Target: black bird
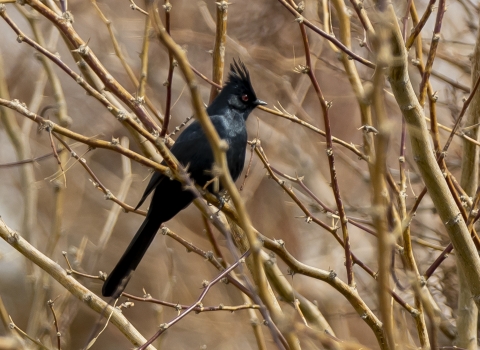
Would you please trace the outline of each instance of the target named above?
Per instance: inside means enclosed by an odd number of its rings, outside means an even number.
[[[141,205],[153,190],[153,197],[145,219],[125,252],[103,285],[102,294],[106,297],[119,297],[155,236],[162,223],[168,221],[192,202],[195,197],[191,191],[183,189],[181,183],[175,180],[171,180],[163,174],[156,172],[152,177],[137,207]],[[249,73],[242,61],[234,62],[230,67],[228,80],[219,94],[207,109],[208,114],[221,139],[226,140],[229,146],[226,154],[229,171],[234,181],[238,178],[243,169],[244,165],[247,141],[247,133],[245,123],[249,115],[256,106],[267,104],[257,98],[251,83]],[[188,166],[188,172],[196,184],[203,186],[212,178],[211,172],[214,162],[213,154],[205,134],[198,122],[194,121],[180,135],[171,149],[172,153],[183,166]],[[213,186],[209,185],[210,191]]]

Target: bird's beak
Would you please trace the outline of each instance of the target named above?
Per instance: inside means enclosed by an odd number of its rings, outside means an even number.
[[[262,106],[267,105],[267,103],[259,99],[258,99],[253,103],[257,106],[262,105]]]

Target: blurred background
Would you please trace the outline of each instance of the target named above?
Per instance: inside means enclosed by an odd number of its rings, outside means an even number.
[[[57,160],[52,156],[25,165],[5,166],[10,163],[53,153],[49,134],[23,116],[3,111],[0,132],[0,215],[8,226],[18,231],[34,246],[65,268],[64,250],[76,269],[92,275],[111,271],[143,220],[142,216],[122,211],[92,184],[92,177],[64,150],[60,155],[66,175],[59,175]],[[234,58],[240,58],[249,69],[253,86],[260,99],[323,130],[324,126],[320,105],[307,75],[296,73],[295,68],[306,62],[299,25],[280,2],[246,0],[229,3],[225,60],[225,69]],[[0,241],[0,295],[6,310],[17,326],[50,348],[56,348],[55,329],[46,300],[55,299],[64,349],[83,348],[89,340],[99,316],[67,292],[56,282],[32,266],[24,257],[5,242]],[[328,231],[305,219],[304,213],[275,181],[268,177],[263,164],[254,153],[249,174],[241,193],[255,228],[267,237],[284,240],[290,253],[303,263],[325,270],[334,270],[346,282],[344,250]],[[335,209],[324,137],[301,125],[257,109],[247,121],[249,140],[258,138],[272,166],[289,176],[302,176],[305,184],[325,205]],[[470,89],[470,57],[475,43],[478,3],[462,0],[448,2],[431,82],[438,95],[437,108],[438,123],[451,128]],[[202,281],[215,279],[219,272],[205,259],[192,253],[170,238],[159,234],[139,266],[126,291],[139,297],[147,293],[161,300],[188,305],[194,302],[202,291]],[[256,349],[257,345],[247,309],[231,313],[223,311],[191,314],[170,329],[153,344],[159,349]],[[329,111],[333,135],[363,152],[360,108],[338,54],[326,40],[308,29],[314,71],[326,100],[333,103]],[[37,114],[46,106],[57,106],[53,81],[47,75],[38,53],[24,43],[18,43],[16,33],[0,19],[0,66],[4,98],[19,99]],[[67,119],[59,120],[55,109],[46,110],[45,116],[83,135],[109,141],[118,137],[137,153],[143,151],[127,129],[58,67],[51,64],[63,92]],[[208,77],[212,76],[212,54],[215,38],[216,5],[214,1],[175,1],[171,2],[171,36],[186,52],[191,65]],[[280,268],[294,288],[318,306],[338,338],[358,342],[366,347],[379,348],[374,334],[343,296],[324,282],[299,275],[290,276],[285,264],[277,258]],[[152,171],[113,152],[100,149],[87,151],[87,146],[67,140],[75,152],[85,160],[100,181],[116,196],[125,190],[125,203],[135,206],[141,196]],[[115,79],[134,96],[137,90],[115,52],[109,31],[92,1],[71,1],[67,4],[74,18],[73,27]],[[345,147],[335,144],[334,151],[340,190],[347,214],[372,229],[370,176],[366,162]],[[140,74],[146,15],[130,8],[131,3],[126,1],[100,1],[96,3],[108,20],[125,60],[138,78]],[[449,240],[428,195],[421,203],[412,226],[414,253],[421,275],[428,268]],[[68,46],[51,22],[36,13],[27,5],[6,4],[7,13],[21,30],[32,39],[41,34],[45,46],[76,72],[80,72]],[[455,327],[458,292],[455,259],[453,254],[437,270],[428,283],[429,290],[451,327]],[[160,115],[165,111],[168,52],[152,34],[150,40],[146,94]],[[134,306],[123,310],[124,315],[147,338],[177,314],[176,309],[134,301]],[[192,205],[165,225],[171,230],[205,251],[212,250],[200,211]],[[392,133],[388,153],[388,167],[395,181],[399,180],[399,158],[402,115],[386,84],[385,101]],[[174,69],[170,131],[192,115],[190,95],[179,69]],[[377,269],[376,237],[349,224],[352,252],[373,270]],[[306,0],[303,15],[316,25],[324,29],[325,19],[331,17],[333,34],[338,36],[338,16],[329,2]],[[244,304],[241,292],[230,284],[219,283],[212,288],[202,304],[210,306]],[[359,267],[354,265],[358,294],[377,315],[377,282]],[[110,325],[94,344],[93,349],[127,349],[133,346],[114,326]],[[352,50],[365,58],[375,59],[367,47],[360,47],[365,33],[351,4],[346,2],[352,33]],[[412,206],[423,185],[406,142],[406,167],[408,175],[407,208]],[[313,215],[329,225],[335,225],[339,219],[324,211],[298,184],[287,182]],[[397,253],[394,270],[405,290],[394,287],[404,300],[413,305],[413,290],[408,284],[401,261]],[[460,174],[461,139],[455,138],[448,152],[447,164],[455,177]],[[419,345],[412,317],[399,310],[409,338],[405,346]],[[428,50],[435,17],[434,12],[423,30],[423,48]],[[97,295],[101,295],[101,281],[79,278],[80,282]],[[371,81],[374,71],[355,62],[362,82]],[[233,262],[224,237],[214,229],[214,234],[229,262]],[[395,0],[394,4],[399,21],[405,16],[408,2]],[[203,100],[208,104],[211,86],[198,77]],[[421,79],[413,65],[409,74],[417,90]],[[262,326],[268,349],[276,347],[266,326]],[[365,1],[364,6],[375,24],[374,2]],[[439,331],[439,345],[452,345],[452,339]],[[419,0],[414,2],[420,14],[426,9],[427,1]],[[291,304],[279,301],[287,313],[295,314]],[[440,129],[442,146],[450,133]],[[100,241],[110,230],[111,238],[101,246]],[[12,332],[0,324],[0,335]],[[237,182],[239,188],[245,179],[243,174]],[[407,23],[407,34],[411,28],[410,19]],[[247,163],[252,156],[248,147]]]

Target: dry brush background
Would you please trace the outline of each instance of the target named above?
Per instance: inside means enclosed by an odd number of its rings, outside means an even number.
[[[477,39],[479,5],[471,1],[318,1],[167,1],[153,5],[123,1],[69,1],[67,13],[62,13],[60,2],[31,0],[21,4],[0,0],[0,237],[0,348],[79,349],[90,343],[92,349],[126,349],[139,346],[184,311],[178,305],[193,306],[206,286],[211,287],[199,307],[170,327],[151,344],[156,348],[204,349],[443,348],[477,348],[477,306],[480,299],[480,268],[475,223],[478,211],[478,131],[479,98],[474,94],[480,51]],[[121,314],[100,301],[101,280],[70,273],[71,269],[95,276],[111,270],[141,223],[143,216],[127,211],[138,202],[151,172],[149,158],[159,162],[166,153],[161,135],[168,108],[171,113],[167,134],[199,112],[183,73],[186,62],[208,79],[196,76],[200,98],[207,104],[213,91],[209,79],[221,84],[234,57],[242,59],[248,68],[258,97],[268,102],[267,109],[254,111],[246,124],[253,147],[248,149],[245,171],[237,183],[245,208],[231,200],[218,220],[206,219],[194,204],[176,216],[156,238],[126,290],[139,299],[147,294],[165,305],[120,297]],[[229,283],[209,284],[253,243],[252,237],[261,237],[265,245],[234,270]],[[165,24],[177,45],[174,65],[161,39]],[[456,249],[445,260],[437,261],[451,241]],[[235,242],[216,228],[223,225],[231,229]],[[244,208],[253,226],[245,235],[245,223]],[[113,314],[105,331],[99,335],[107,318]],[[348,242],[346,250],[339,242]]]

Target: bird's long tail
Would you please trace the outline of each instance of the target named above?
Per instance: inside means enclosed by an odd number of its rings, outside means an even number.
[[[133,272],[137,267],[154,238],[162,222],[157,218],[148,215],[139,229],[123,255],[113,270],[109,275],[102,288],[102,295],[105,297],[111,297],[118,298],[125,288]]]

